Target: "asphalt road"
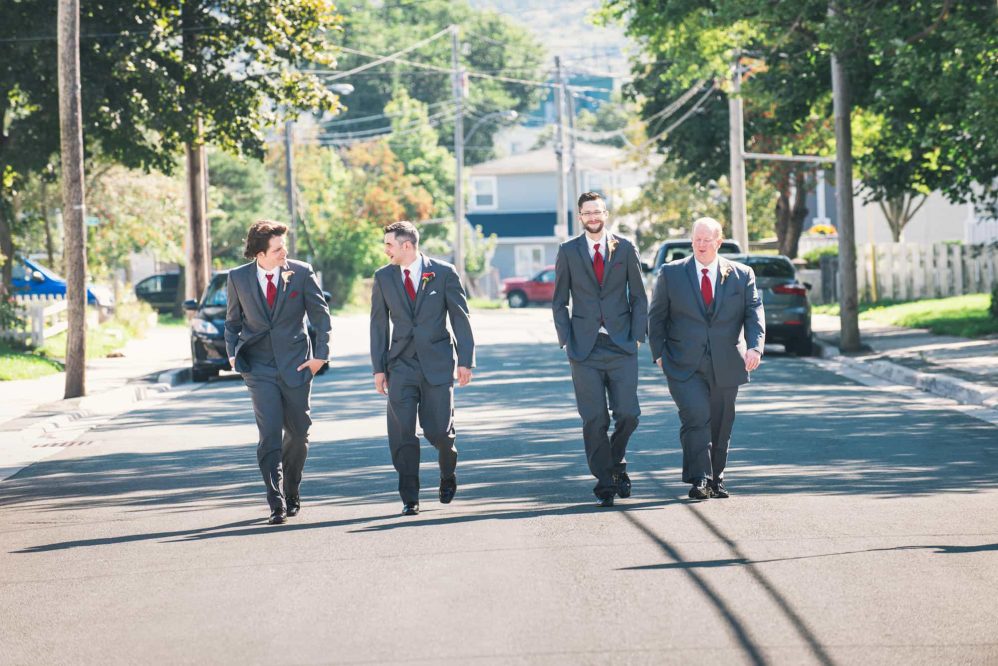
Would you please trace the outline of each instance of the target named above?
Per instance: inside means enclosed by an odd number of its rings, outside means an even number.
[[[741,396],[727,478],[732,498],[692,504],[679,477],[678,419],[663,378],[642,348],[641,421],[628,452],[634,495],[610,510],[594,508],[567,362],[556,345],[547,309],[477,313],[478,365],[472,386],[457,390],[459,490],[451,506],[437,503],[434,451],[424,443],[422,514],[403,519],[385,435],[384,399],[373,391],[363,317],[334,321],[335,364],[314,386],[312,447],[305,471],[302,514],[284,526],[271,527],[254,454],[256,433],[246,389],[237,377],[223,378],[130,412],[86,433],[72,446],[0,483],[0,664],[241,663],[758,664],[997,663],[998,646],[998,427],[929,401],[858,383],[811,362],[771,353]]]

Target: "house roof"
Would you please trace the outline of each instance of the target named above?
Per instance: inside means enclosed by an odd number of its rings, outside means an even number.
[[[557,162],[553,147],[547,146],[540,149],[496,159],[473,166],[469,171],[475,176],[518,174],[555,173],[557,169]],[[627,159],[627,154],[624,150],[611,146],[576,142],[576,159],[579,170],[608,170],[616,168]]]

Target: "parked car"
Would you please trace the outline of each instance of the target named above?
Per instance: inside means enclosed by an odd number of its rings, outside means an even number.
[[[231,370],[227,354],[224,337],[224,324],[227,306],[227,270],[213,275],[200,301],[191,299],[184,301],[184,309],[194,313],[191,324],[192,381],[201,382],[218,375],[220,370]],[[316,331],[306,319],[306,328],[314,350]],[[328,365],[324,365],[317,374],[321,375],[326,372]],[[329,292],[323,292],[328,303],[331,299]]]
[[[763,301],[766,318],[766,341],[783,344],[788,352],[808,357],[814,351],[811,324],[811,305],[807,295],[812,285],[798,281],[795,267],[787,257],[780,255],[748,255],[731,258],[751,267],[755,273],[757,285]]]
[[[644,266],[645,271],[657,277],[658,271],[663,264],[682,259],[693,253],[691,239],[671,240],[663,242],[659,247],[652,264]],[[741,255],[743,251],[737,242],[730,240],[724,240],[720,247],[718,253],[725,256],[736,255]]]
[[[180,281],[180,273],[163,273],[150,276],[138,282],[133,289],[138,299],[148,303],[159,312],[171,312],[176,302],[177,292]]]
[[[29,258],[22,256],[17,256],[12,267],[12,287],[14,295],[66,296],[67,288],[66,280],[39,263]],[[109,309],[113,308],[114,302],[113,294],[107,289],[87,284],[87,304]]]
[[[550,303],[553,299],[555,280],[555,266],[548,266],[531,278],[508,278],[503,281],[502,291],[508,303],[511,308],[519,308],[526,307],[530,302]]]

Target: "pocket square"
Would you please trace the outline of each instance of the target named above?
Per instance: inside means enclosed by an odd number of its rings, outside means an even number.
[[[431,296],[436,294],[438,292],[434,290],[435,291],[432,291],[427,295]]]
[[[293,298],[297,297],[297,296],[299,292],[295,291],[292,291],[288,297],[293,299]]]

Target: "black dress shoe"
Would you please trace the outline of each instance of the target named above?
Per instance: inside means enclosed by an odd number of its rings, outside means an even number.
[[[418,515],[419,511],[419,503],[405,503],[403,507],[402,514],[404,516],[411,516]]]
[[[287,519],[287,512],[283,509],[278,509],[280,510],[273,511],[268,521],[268,524],[273,525],[282,524],[286,523]]]
[[[608,508],[614,506],[614,495],[611,493],[600,496],[597,500],[596,506],[600,508]]]
[[[453,499],[456,493],[456,477],[450,478],[452,479],[441,480],[439,491],[439,499],[442,504],[449,504]]]
[[[293,517],[298,515],[301,507],[300,502],[300,498],[296,497],[288,497],[287,500],[287,517]]]
[[[617,495],[622,498],[627,498],[631,496],[631,490],[632,486],[631,481],[626,472],[622,472],[614,476],[617,487]]]
[[[690,499],[705,500],[710,498],[710,490],[706,479],[702,479],[693,484],[688,494]]]
[[[710,488],[710,493],[712,498],[728,498],[729,494],[724,485],[723,479],[718,481],[712,481],[709,486]]]

